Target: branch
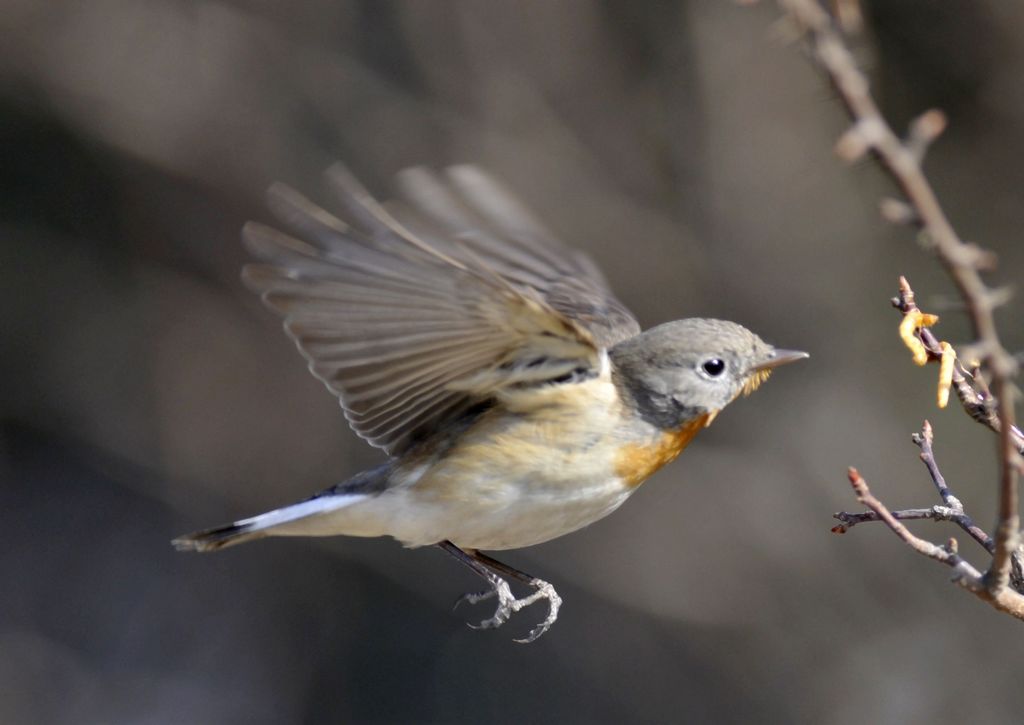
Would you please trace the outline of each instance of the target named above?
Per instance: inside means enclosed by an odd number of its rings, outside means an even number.
[[[995,543],[987,533],[974,523],[973,519],[966,513],[963,504],[948,486],[935,458],[933,446],[934,440],[933,430],[929,422],[925,421],[920,432],[913,435],[912,440],[921,450],[920,458],[924,464],[944,504],[925,508],[906,509],[888,512],[893,518],[900,521],[929,519],[935,521],[947,521],[955,523],[991,554],[995,548]],[[860,513],[840,512],[833,515],[840,523],[831,530],[835,533],[843,534],[857,524],[883,520],[874,510]]]
[[[858,501],[869,508],[871,512],[912,549],[925,556],[953,568],[953,581],[1000,611],[1024,621],[1024,596],[1010,588],[1005,586],[994,593],[988,583],[988,577],[959,556],[957,542],[952,537],[945,546],[940,546],[916,536],[906,528],[886,506],[871,493],[867,483],[852,466],[848,472],[849,480],[857,496]]]
[[[935,458],[933,430],[929,422],[925,420],[921,432],[912,435],[912,440],[921,450],[920,458],[924,464],[944,504],[925,508],[903,509],[889,512],[892,518],[899,521],[917,520],[948,521],[956,524],[990,554],[994,553],[995,543],[990,535],[974,523],[973,519],[967,514],[961,501],[948,486]],[[831,529],[832,533],[843,534],[858,524],[884,521],[875,510],[856,513],[841,511],[832,515],[840,523]],[[1024,558],[1019,548],[1013,555],[1010,583],[1015,591],[1024,594]]]
[[[894,518],[901,521],[914,520],[930,520],[938,522],[947,521],[955,523],[969,533],[968,529],[973,526],[973,521],[967,516],[947,506],[934,505],[928,508],[903,509],[889,512]],[[833,514],[833,518],[841,522],[830,530],[834,533],[844,534],[858,524],[881,521],[878,515],[872,511],[856,513],[843,511]],[[984,538],[980,543],[991,551],[991,538],[982,531]]]
[[[905,193],[907,202],[888,202],[888,217],[914,222],[922,228],[922,235],[947,270],[963,299],[977,338],[973,347],[990,377],[1000,435],[1000,475],[998,517],[992,563],[981,579],[991,601],[1007,595],[1011,566],[1011,555],[1017,548],[1020,537],[1017,480],[1022,461],[1015,435],[1014,388],[1011,381],[1017,370],[1017,362],[1000,343],[994,320],[993,312],[1005,297],[985,284],[979,272],[992,264],[992,255],[962,241],[949,222],[920,164],[928,147],[945,129],[945,117],[940,111],[930,110],[912,122],[907,140],[899,139],[886,121],[870,93],[868,81],[858,67],[829,14],[814,0],[777,0],[780,7],[805,35],[812,58],[829,76],[853,120],[853,125],[840,139],[835,150],[846,160],[853,161],[872,151]],[[889,511],[887,524],[905,529]]]

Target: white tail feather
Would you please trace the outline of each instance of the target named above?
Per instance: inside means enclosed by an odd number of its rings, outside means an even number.
[[[329,513],[369,498],[368,494],[338,494],[334,495],[324,495],[237,521],[231,524],[190,534],[174,539],[171,543],[178,549],[184,551],[211,551],[258,538],[274,535],[289,535],[288,525],[304,519]]]

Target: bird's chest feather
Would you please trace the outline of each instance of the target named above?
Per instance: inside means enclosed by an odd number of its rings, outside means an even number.
[[[605,487],[614,474],[614,456],[623,435],[620,407],[614,388],[608,382],[595,381],[552,391],[546,398],[534,397],[525,402],[521,399],[488,414],[462,436],[456,445],[431,467],[427,475],[416,486],[443,498],[541,498],[569,499],[590,489]]]
[[[436,461],[415,488],[443,499],[474,498],[553,498],[558,501],[627,494],[657,470],[675,459],[706,422],[706,416],[696,419],[673,431],[661,431],[642,421],[623,406],[613,383],[602,379],[553,391],[548,398],[494,411],[469,430],[442,460]]]
[[[705,415],[686,423],[676,430],[662,432],[648,441],[622,444],[617,452],[614,464],[616,473],[626,485],[632,488],[639,485],[655,472],[676,458],[701,429],[705,427],[709,416]]]
[[[396,537],[413,546],[446,538],[468,548],[495,549],[513,548],[542,542],[586,526],[616,510],[646,477],[676,457],[704,423],[702,419],[671,433],[661,431],[625,411],[611,382],[598,380],[559,392],[565,394],[548,405],[498,409],[485,415],[440,458],[419,469],[423,473],[403,486],[401,495],[417,502],[414,516],[396,526]]]

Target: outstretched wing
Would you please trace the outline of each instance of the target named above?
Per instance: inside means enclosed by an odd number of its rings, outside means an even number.
[[[285,320],[285,328],[309,362],[311,371],[337,396],[353,429],[369,442],[395,456],[472,405],[517,388],[548,383],[598,370],[601,350],[640,332],[634,317],[610,294],[596,267],[587,258],[561,245],[493,180],[471,166],[448,170],[449,184],[423,170],[407,170],[399,179],[409,203],[378,204],[342,166],[333,166],[326,174],[342,205],[346,223],[283,185],[273,185],[268,195],[272,211],[297,237],[254,222],[246,225],[242,236],[249,250],[264,263],[246,265],[242,278]]]

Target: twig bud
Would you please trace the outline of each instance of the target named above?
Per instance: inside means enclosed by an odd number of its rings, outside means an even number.
[[[839,27],[847,34],[852,35],[859,33],[863,28],[863,14],[858,0],[835,0],[835,13]]]
[[[859,125],[854,125],[841,135],[834,147],[834,151],[839,158],[848,163],[852,163],[861,159],[867,152],[872,144],[862,131]]]
[[[906,277],[900,274],[898,281],[898,286],[899,294],[908,309],[915,307],[915,295]]]
[[[987,293],[987,304],[993,309],[1006,305],[1013,297],[1014,293],[1013,287],[1005,286],[995,288],[991,288]]]
[[[882,218],[886,221],[895,224],[913,224],[918,222],[919,218],[913,207],[901,200],[890,197],[885,197],[880,200],[879,207]]]
[[[932,109],[919,116],[911,122],[906,145],[908,149],[918,161],[922,160],[927,150],[928,146],[940,136],[947,126],[947,119],[944,113],[937,109]]]
[[[930,109],[913,121],[910,128],[911,134],[918,136],[930,143],[943,133],[947,125],[947,117],[941,110],[935,109]]]

